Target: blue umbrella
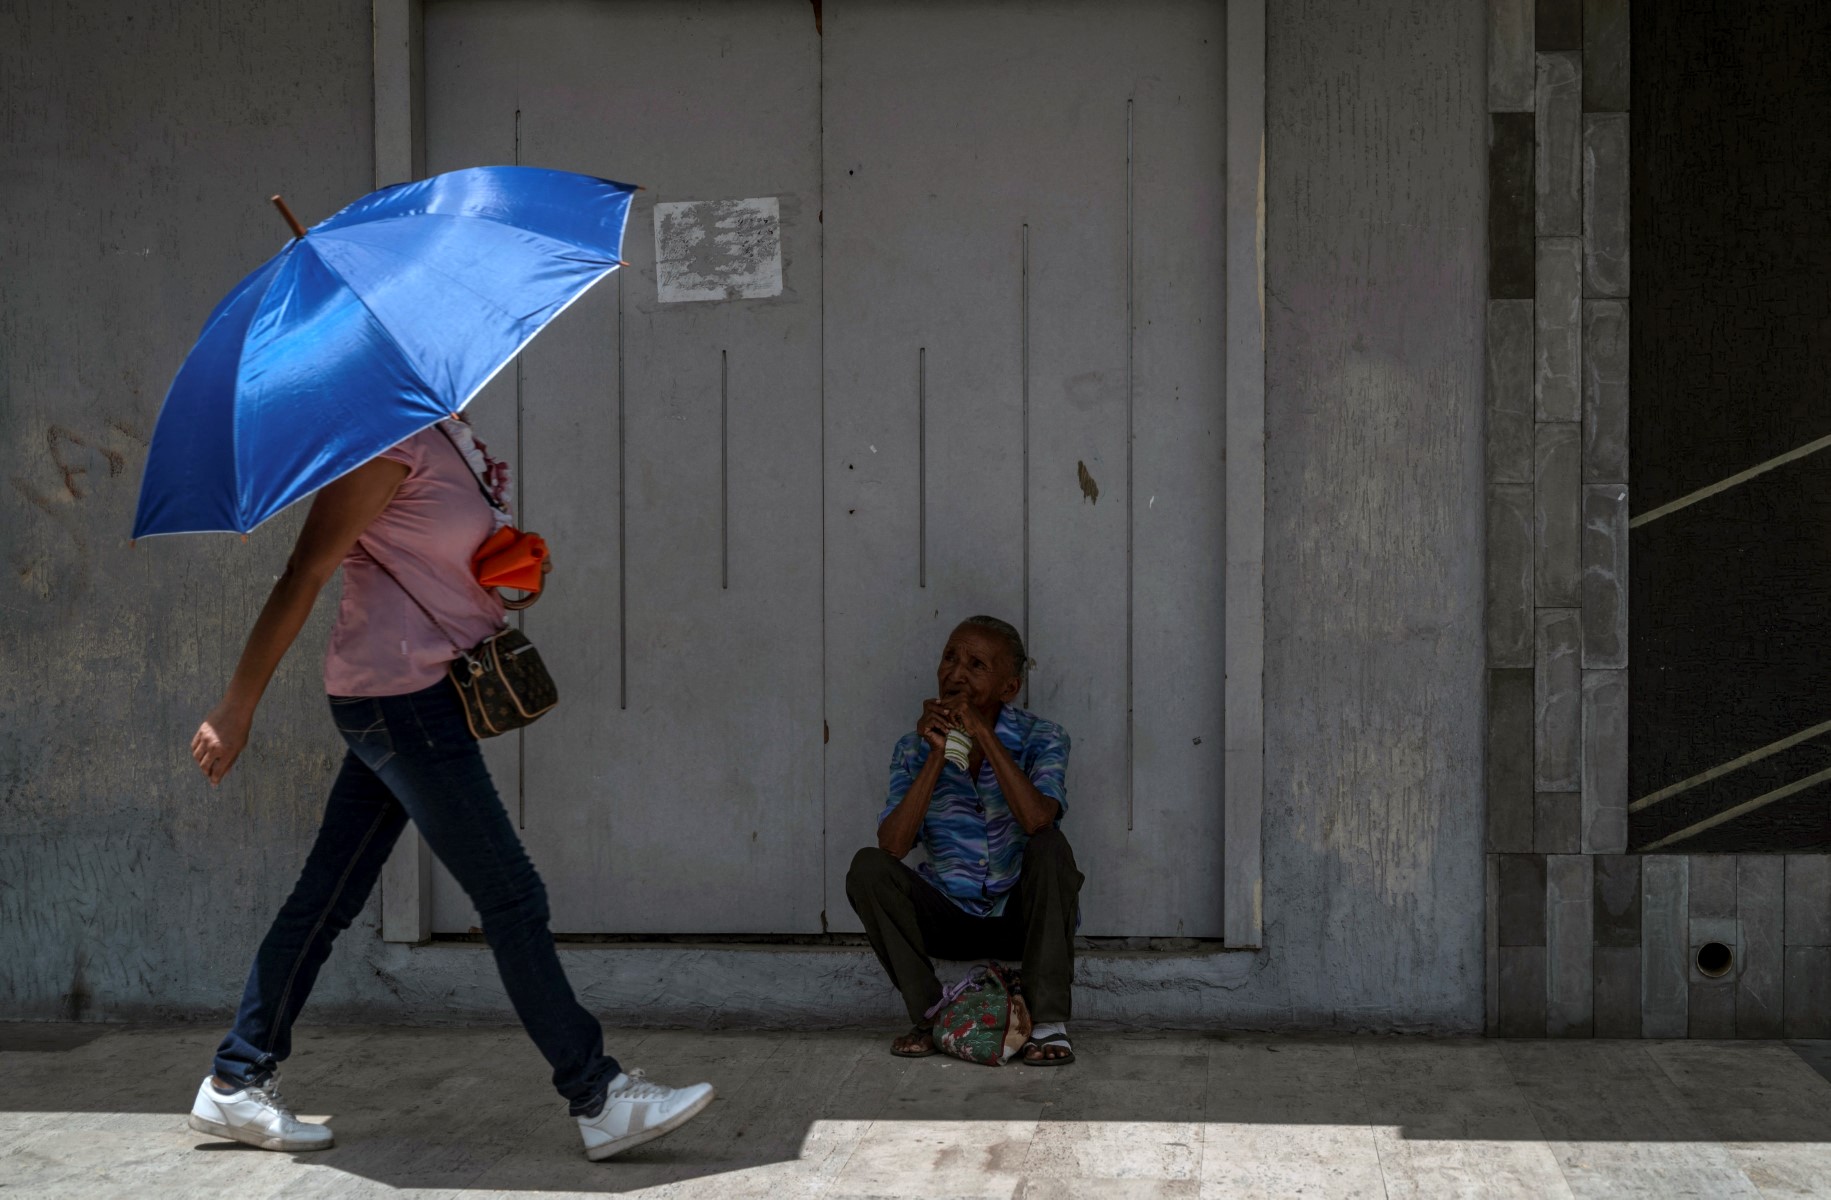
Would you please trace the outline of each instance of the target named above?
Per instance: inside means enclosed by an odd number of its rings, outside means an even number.
[[[543,327],[619,263],[633,186],[571,173],[524,167],[482,167],[382,189],[306,231],[281,207],[298,236],[219,303],[173,381],[158,419],[141,488],[133,536],[210,531],[248,532],[284,508],[464,406]]]

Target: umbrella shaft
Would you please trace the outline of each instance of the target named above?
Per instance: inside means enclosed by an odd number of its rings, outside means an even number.
[[[288,207],[281,196],[277,194],[271,197],[271,201],[275,206],[293,231],[295,237],[302,238],[306,235],[306,230]]]

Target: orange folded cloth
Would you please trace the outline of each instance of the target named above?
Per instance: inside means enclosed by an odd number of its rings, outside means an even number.
[[[543,538],[536,534],[522,532],[510,526],[504,526],[491,535],[473,555],[473,571],[481,586],[516,589],[532,594],[540,593],[543,580],[543,564],[548,555],[548,548]]]

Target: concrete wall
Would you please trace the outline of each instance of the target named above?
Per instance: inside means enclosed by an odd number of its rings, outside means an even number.
[[[369,15],[363,2],[299,10],[262,0],[214,14],[177,5],[139,9],[130,24],[108,5],[31,0],[0,20],[0,262],[0,434],[14,450],[0,498],[5,623],[0,648],[0,1005],[6,1015],[101,1018],[227,1013],[254,945],[303,856],[337,747],[314,683],[324,615],[276,680],[244,764],[218,793],[196,784],[184,745],[227,674],[295,526],[284,519],[244,544],[202,537],[126,547],[134,491],[161,392],[208,306],[282,233],[263,198],[283,189],[300,215],[319,216],[369,184]],[[1267,61],[1267,559],[1265,951],[1184,958],[1101,956],[1082,963],[1081,1018],[1282,1027],[1477,1030],[1482,1017],[1482,589],[1481,426],[1484,162],[1484,21],[1477,5],[1411,0],[1372,11],[1352,0],[1291,0],[1270,6]],[[869,956],[851,950],[663,948],[566,950],[580,992],[607,1020],[703,1023],[889,1021],[896,1009]],[[318,1014],[427,1021],[507,1014],[487,953],[473,948],[383,946],[373,904],[320,980]]]
[[[1481,999],[1482,645],[1481,383],[1484,216],[1484,23],[1478,6],[1426,0],[1371,6],[1338,0],[1268,5],[1267,198],[1266,862],[1268,977],[1254,992],[1269,1019],[1281,1004],[1296,1021],[1349,1028],[1479,1028]]]
[[[29,1],[0,9],[0,444],[9,448],[0,483],[0,912],[0,1015],[113,1017],[231,1005],[234,980],[305,855],[338,747],[316,683],[329,602],[274,683],[238,778],[214,793],[188,768],[187,742],[235,663],[240,641],[284,559],[298,516],[283,518],[244,543],[225,537],[166,538],[130,549],[127,540],[148,438],[167,384],[216,299],[289,235],[266,198],[277,191],[311,221],[372,186],[369,0],[300,5]],[[368,971],[342,955],[329,991],[356,996]]]

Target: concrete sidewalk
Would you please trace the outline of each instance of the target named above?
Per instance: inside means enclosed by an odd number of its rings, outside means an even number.
[[[458,1197],[611,1192],[674,1197],[1124,1197],[1489,1195],[1502,1196],[1831,1195],[1831,1085],[1808,1061],[1824,1062],[1824,1044],[1283,1038],[1193,1034],[1079,1033],[1080,1063],[1060,1069],[974,1067],[943,1058],[896,1060],[882,1035],[616,1031],[611,1050],[664,1082],[714,1081],[722,1098],[686,1130],[604,1165],[583,1159],[574,1126],[545,1084],[546,1068],[518,1029],[306,1028],[285,1071],[284,1089],[303,1116],[333,1118],[339,1143],[330,1151],[295,1156],[258,1152],[194,1134],[182,1122],[218,1029],[0,1025],[0,1193],[10,1196],[357,1196],[413,1194]]]

